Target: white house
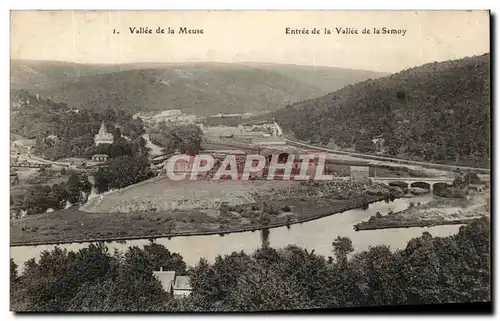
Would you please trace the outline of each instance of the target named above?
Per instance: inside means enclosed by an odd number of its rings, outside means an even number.
[[[190,295],[192,291],[192,288],[190,284],[190,280],[188,276],[177,276],[173,285],[173,293],[174,297],[180,298],[181,297],[186,297]]]
[[[176,276],[176,271],[163,271],[163,268],[160,268],[160,271],[153,271],[153,275],[159,279],[165,292],[172,294],[177,298],[189,296],[192,292],[192,288],[190,284],[190,278],[187,276]]]
[[[164,290],[168,293],[172,293],[172,289],[175,278],[175,271],[163,271],[163,268],[160,268],[160,271],[153,271],[153,275],[158,278],[161,283]]]

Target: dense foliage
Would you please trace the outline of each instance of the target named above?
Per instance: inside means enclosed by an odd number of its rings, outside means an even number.
[[[178,125],[168,126],[163,120],[157,127],[152,129],[150,134],[150,138],[152,142],[164,148],[164,151],[168,153],[176,151],[183,154],[196,155],[200,150],[203,137],[203,132],[199,127],[193,124],[183,125]]]
[[[12,271],[10,276],[16,280],[11,283],[12,310],[19,311],[137,311],[139,307],[145,307],[149,310],[158,307],[163,307],[169,298],[163,290],[159,281],[153,276],[152,271],[157,270],[161,267],[183,273],[186,267],[180,256],[156,244],[146,245],[143,250],[132,246],[124,253],[109,253],[108,249],[102,244],[96,244],[75,253],[57,248],[51,252],[43,252],[39,261],[31,260],[26,262],[23,274],[17,278]],[[16,266],[11,263],[11,267]]]
[[[73,204],[85,201],[91,190],[92,186],[86,174],[72,172],[66,183],[55,184],[51,186],[39,184],[29,185],[24,192],[13,197],[11,195],[11,205],[17,212],[24,211],[29,215],[32,214],[38,214],[46,212],[48,209],[57,210],[62,209],[66,206],[67,202]]]
[[[102,193],[111,189],[119,189],[145,180],[154,176],[150,169],[148,158],[144,155],[140,154],[136,156],[121,156],[111,161],[107,166],[99,168],[94,175],[96,188],[98,193]]]
[[[181,256],[153,243],[142,248],[131,247],[124,253],[109,253],[104,245],[98,244],[74,253],[57,248],[51,252],[44,251],[38,263],[33,260],[26,262],[24,272],[18,275],[11,260],[11,309],[18,311],[250,311],[390,305],[490,301],[490,221],[484,218],[462,227],[458,234],[443,238],[431,236],[428,232],[410,241],[405,249],[392,252],[387,246],[375,246],[366,251],[353,254],[349,238],[337,237],[332,244],[333,257],[328,259],[296,246],[278,250],[265,246],[250,255],[243,252],[217,257],[212,264],[203,259],[195,266],[187,270]],[[176,299],[163,291],[159,281],[152,276],[152,271],[160,268],[190,275],[193,292],[188,298]]]
[[[297,139],[326,144],[333,144],[341,148],[350,149],[365,153],[380,153],[390,156],[454,164],[475,165],[485,167],[489,164],[490,84],[490,55],[486,54],[481,56],[437,63],[432,63],[403,71],[393,75],[375,80],[369,80],[349,86],[322,97],[294,104],[278,111],[273,114],[285,131],[292,133]]]
[[[118,128],[121,135],[135,139],[144,133],[144,127],[141,119],[132,119],[132,114],[127,113],[120,109],[105,108],[80,110],[69,108],[65,103],[56,103],[51,100],[32,95],[25,91],[11,91],[11,98],[12,109],[11,118],[11,132],[30,139],[36,139],[35,152],[49,159],[57,159],[67,157],[90,155],[94,153],[94,136],[98,131],[103,121],[114,135]]]

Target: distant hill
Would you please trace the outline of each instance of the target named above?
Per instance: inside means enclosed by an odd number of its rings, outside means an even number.
[[[11,60],[10,65],[10,79],[11,89],[25,90],[34,93],[41,93],[61,86],[69,82],[73,82],[80,77],[85,76],[90,76],[112,72],[119,71],[119,65],[90,65],[56,61],[20,60]]]
[[[490,54],[480,56],[429,64],[407,70],[376,80],[369,80],[352,85],[318,98],[292,104],[272,114],[287,132],[291,133],[298,139],[326,144],[334,144],[342,148],[369,153],[382,153],[387,155],[438,162],[487,166],[489,162],[490,88]]]
[[[324,94],[340,89],[344,86],[369,79],[374,79],[389,75],[389,73],[385,73],[365,70],[360,70],[341,68],[318,66],[308,66],[283,64],[246,63],[246,65],[271,71],[274,71],[308,84],[318,87],[322,92]]]
[[[351,83],[382,75],[377,73],[337,68],[322,67],[314,68],[304,66],[260,64],[190,63],[140,63],[116,65],[104,65],[82,64],[48,61],[11,60],[11,89],[22,89],[34,94],[39,94],[54,101],[67,103],[70,108],[98,108],[109,107],[123,109],[129,111],[156,111],[168,109],[181,109],[185,112],[203,116],[220,113],[260,112],[271,111],[297,101],[317,97],[329,90],[335,90]]]

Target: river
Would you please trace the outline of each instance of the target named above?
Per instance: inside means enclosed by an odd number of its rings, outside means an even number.
[[[396,212],[407,208],[410,202],[417,203],[427,203],[433,199],[430,194],[411,198],[401,198],[389,203],[382,201],[371,204],[367,209],[355,209],[300,224],[291,225],[290,229],[283,227],[270,229],[269,241],[272,248],[283,248],[290,244],[297,245],[310,251],[314,249],[316,254],[327,256],[331,255],[331,244],[337,236],[349,237],[352,241],[355,251],[363,251],[374,245],[388,245],[393,249],[404,248],[410,239],[420,236],[424,231],[428,231],[434,236],[444,237],[457,233],[460,225],[437,226],[426,228],[407,228],[380,230],[354,231],[353,225],[366,220],[377,212],[384,215],[391,211]],[[247,253],[251,253],[261,246],[261,231],[228,234],[223,237],[218,235],[175,237],[170,239],[166,238],[157,239],[156,243],[163,245],[173,252],[180,253],[188,265],[195,265],[201,257],[205,257],[208,261],[213,262],[216,256],[243,250]],[[54,249],[55,245],[41,245],[37,246],[29,246],[11,247],[11,256],[20,269],[24,266],[24,262],[34,257],[37,259],[42,251]],[[123,251],[128,247],[134,245],[142,246],[151,242],[146,239],[127,241],[125,245],[114,242],[106,244],[111,251],[115,249]],[[58,245],[62,248],[75,251],[88,246],[87,242]]]

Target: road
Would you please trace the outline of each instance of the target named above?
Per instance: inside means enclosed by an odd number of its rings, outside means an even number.
[[[334,154],[344,155],[366,159],[382,161],[400,164],[410,165],[414,165],[424,167],[438,169],[447,170],[451,171],[456,169],[480,172],[486,174],[490,174],[490,169],[484,168],[480,168],[461,166],[450,165],[416,161],[409,160],[389,157],[371,155],[359,153],[349,152],[326,148],[308,144],[284,138],[288,144],[305,148],[328,152]]]
[[[146,140],[146,147],[150,149],[150,150],[149,154],[154,157],[154,156],[158,156],[164,154],[165,154],[162,147],[155,144],[151,142],[149,135],[150,134],[145,134],[141,136]]]
[[[61,162],[52,161],[42,158],[38,156],[31,155],[31,157],[27,159],[29,161],[27,162],[42,164],[48,164],[52,165],[54,169],[65,168],[69,168],[70,166],[69,164]]]

